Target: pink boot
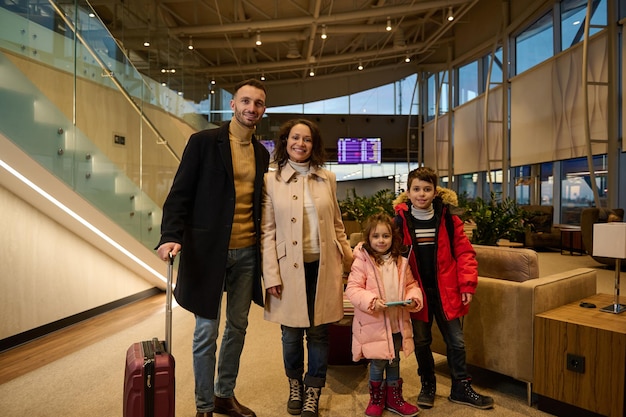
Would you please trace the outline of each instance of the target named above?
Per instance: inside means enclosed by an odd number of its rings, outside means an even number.
[[[370,399],[369,403],[365,411],[366,416],[375,417],[381,417],[385,406],[385,383],[382,381],[369,381],[369,385]]]
[[[417,415],[420,410],[417,406],[408,403],[403,399],[402,388],[403,381],[400,379],[393,382],[387,382],[385,407],[386,409],[404,417],[412,417]]]

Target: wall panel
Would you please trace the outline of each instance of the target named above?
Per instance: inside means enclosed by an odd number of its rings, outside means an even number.
[[[511,166],[517,166],[586,156],[584,90],[582,75],[582,45],[578,45],[550,60],[545,62],[513,79],[511,85]],[[586,87],[588,92],[590,133],[592,139],[607,139],[607,85],[590,85]],[[588,83],[606,83],[608,79],[606,35],[602,34],[591,39],[589,45]],[[605,144],[594,144],[592,148],[593,154],[605,153],[607,148]]]
[[[454,116],[455,125],[454,130],[454,144],[453,148],[454,158],[454,171],[455,175],[502,168],[502,87],[491,89],[489,96],[487,135],[485,135],[485,94],[455,109]],[[489,152],[485,151],[488,146]]]
[[[448,157],[449,145],[448,120],[449,114],[439,116],[438,123],[437,134],[437,138],[435,141],[435,120],[429,122],[424,125],[424,164],[438,171],[440,175],[442,170],[446,175],[448,168]]]

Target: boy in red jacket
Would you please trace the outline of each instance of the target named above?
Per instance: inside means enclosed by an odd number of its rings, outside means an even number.
[[[476,393],[471,386],[471,379],[466,367],[466,356],[461,317],[467,314],[477,283],[477,263],[474,249],[463,231],[463,221],[449,212],[449,208],[437,195],[437,174],[430,168],[422,167],[410,172],[407,182],[409,202],[400,203],[395,207],[396,221],[403,236],[403,244],[414,247],[408,259],[412,272],[424,294],[424,306],[421,311],[411,314],[418,371],[422,386],[416,403],[426,409],[434,406],[436,387],[434,359],[430,347],[432,340],[432,323],[435,318],[447,346],[447,359],[452,379],[452,389],[448,399],[453,402],[483,409],[493,408],[493,398]]]

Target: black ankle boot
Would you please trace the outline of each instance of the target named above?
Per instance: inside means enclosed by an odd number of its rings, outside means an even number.
[[[436,380],[429,381],[431,380],[421,380],[421,390],[417,398],[417,404],[424,408],[432,408],[434,405],[436,390]]]
[[[457,380],[453,380],[452,383],[451,395],[447,398],[453,402],[470,406],[481,409],[486,409],[493,408],[494,400],[490,397],[481,395],[475,392],[471,386],[471,380],[469,379]]]

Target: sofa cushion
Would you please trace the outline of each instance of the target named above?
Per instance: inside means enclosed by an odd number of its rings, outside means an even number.
[[[474,245],[478,267],[478,275],[483,277],[496,278],[511,281],[522,282],[539,277],[538,256],[534,250],[521,248],[513,248],[493,246]]]

